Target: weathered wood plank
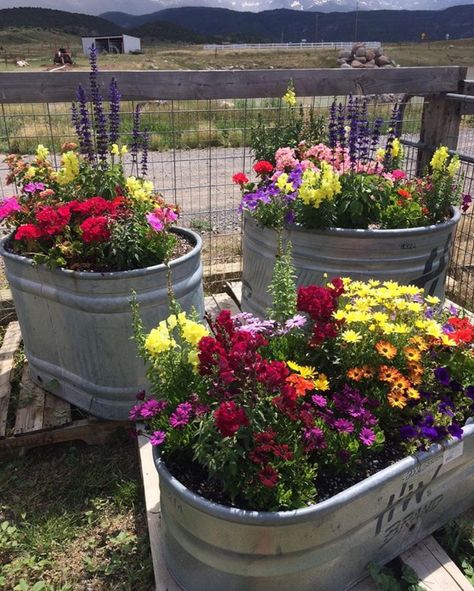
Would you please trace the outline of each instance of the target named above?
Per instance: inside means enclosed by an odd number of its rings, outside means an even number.
[[[401,560],[415,571],[420,579],[420,583],[429,591],[472,591],[472,586],[438,543],[431,536],[414,546],[400,556]]]
[[[240,309],[242,298],[242,281],[233,281],[231,282],[226,282],[225,287],[226,292],[235,302]]]
[[[141,469],[144,486],[144,491],[151,551],[155,580],[155,585],[156,591],[180,591],[180,588],[170,575],[164,561],[161,531],[160,496],[158,474],[153,463],[152,448],[148,438],[142,435],[138,435],[138,443]]]
[[[71,404],[47,392],[45,395],[44,411],[43,426],[44,429],[59,427],[71,423]]]
[[[241,312],[241,311],[232,297],[226,293],[220,293],[214,295],[214,297],[218,311],[226,309],[230,310],[232,314],[237,314]]]
[[[430,161],[435,149],[442,144],[452,150],[457,150],[461,118],[461,103],[457,102],[451,101],[442,96],[431,95],[424,103],[422,117],[422,124],[420,132],[420,140],[427,148],[419,151],[417,162],[417,174],[422,175]]]
[[[464,80],[460,92],[470,95],[474,95],[474,80]]]
[[[10,378],[13,367],[14,356],[21,342],[21,332],[18,322],[15,321],[9,324],[6,331],[0,351],[0,438],[5,437],[8,409],[11,390]]]
[[[408,93],[424,95],[445,92],[458,92],[467,72],[467,68],[455,66],[382,69],[301,69],[226,71],[126,71],[103,72],[99,74],[99,83],[104,93],[113,75],[118,80],[123,100],[149,100],[162,99],[171,100],[279,97],[283,95],[291,78],[299,96],[326,96],[352,94]],[[67,102],[73,99],[79,82],[87,87],[88,72],[5,72],[0,74],[0,103]]]
[[[18,436],[5,438],[0,440],[0,458],[10,455],[14,450],[22,448],[27,449],[47,445],[72,441],[83,441],[90,445],[98,445],[106,443],[111,434],[115,432],[118,428],[127,426],[130,423],[119,421],[101,421],[94,419],[82,419],[57,429],[45,430],[23,434]]]
[[[40,430],[43,426],[45,395],[45,391],[34,383],[31,378],[28,371],[28,366],[24,367],[20,387],[20,391],[14,427],[14,434],[19,435],[26,433]]]

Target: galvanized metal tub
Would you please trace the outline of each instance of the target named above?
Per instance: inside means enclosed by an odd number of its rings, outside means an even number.
[[[293,511],[268,513],[239,510],[210,502],[188,490],[170,474],[154,449],[154,457],[160,480],[162,526],[165,560],[172,575],[184,591],[343,591],[364,577],[369,562],[386,563],[463,511],[474,503],[474,425],[472,421],[466,428],[462,441],[451,441],[443,448],[436,446],[428,452],[404,459],[327,500],[313,506]]]
[[[460,218],[460,211],[455,208],[451,219],[445,223],[403,230],[359,230],[339,228],[320,230],[306,230],[293,225],[284,231],[284,239],[292,242],[293,261],[296,269],[298,285],[322,284],[332,277],[347,276],[359,280],[375,279],[396,281],[403,284],[413,284],[424,289],[426,294],[434,295],[444,300],[446,278],[455,231]],[[258,225],[247,212],[244,217],[243,244],[242,309],[263,319],[272,302],[267,288],[271,281],[277,246],[277,236],[275,231]]]
[[[129,409],[134,403],[137,392],[146,387],[145,364],[138,356],[136,343],[132,340],[131,294],[135,292],[145,327],[148,331],[168,315],[167,269],[163,264],[129,271],[105,273],[79,272],[62,269],[51,270],[42,265],[35,265],[31,259],[8,252],[5,248],[6,238],[0,244],[0,253],[3,257],[22,333],[25,350],[32,379],[48,391],[99,417],[110,419],[127,419]],[[194,247],[189,253],[171,262],[173,290],[183,309],[188,311],[193,307],[203,316],[204,310],[201,256],[202,239],[190,230],[175,228],[176,232],[187,238]]]

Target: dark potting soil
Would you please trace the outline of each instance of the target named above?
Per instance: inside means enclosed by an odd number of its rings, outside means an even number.
[[[188,238],[177,233],[174,234],[176,239],[170,258],[171,261],[183,256],[189,252],[194,248],[195,244],[190,242]],[[72,267],[67,267],[71,270],[78,271],[102,273],[111,272],[117,272],[116,269],[111,269],[105,267],[101,269],[97,268],[92,268],[92,265],[87,263],[81,264],[78,263]],[[12,241],[10,239],[5,245],[5,250],[14,254],[18,254],[22,256],[26,256],[28,258],[34,258],[26,254],[15,252]]]
[[[395,441],[380,451],[367,455],[361,463],[350,470],[329,476],[321,469],[315,480],[315,487],[318,493],[317,502],[321,502],[354,485],[405,457],[406,454]],[[190,490],[210,501],[237,508],[251,510],[244,500],[237,498],[233,503],[218,481],[212,480],[205,469],[189,457],[183,456],[176,456],[166,459],[166,466],[174,477]]]

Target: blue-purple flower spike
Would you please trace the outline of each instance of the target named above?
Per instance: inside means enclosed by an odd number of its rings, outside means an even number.
[[[148,159],[149,137],[149,131],[145,129],[142,133],[142,139],[141,146],[142,152],[140,164],[141,166],[141,176],[146,178],[148,170]]]
[[[92,126],[88,106],[87,95],[82,85],[79,85],[76,95],[77,97],[79,108],[79,114],[78,119],[79,123],[78,138],[82,153],[92,162],[95,158],[92,137]]]
[[[132,161],[132,171],[136,167],[138,175],[138,153],[140,145],[140,128],[141,110],[141,106],[137,105],[135,109],[133,117],[132,138],[131,150],[130,150]]]
[[[97,65],[97,51],[94,45],[91,49],[89,57],[90,69],[89,78],[94,117],[94,127],[96,135],[96,139],[97,151],[100,161],[105,162],[107,158],[109,143],[106,118],[103,107],[103,100],[99,90],[97,79],[97,74],[98,70]]]
[[[112,78],[109,89],[110,112],[109,115],[109,139],[111,144],[118,143],[120,132],[120,105],[121,95],[119,91],[116,79]]]

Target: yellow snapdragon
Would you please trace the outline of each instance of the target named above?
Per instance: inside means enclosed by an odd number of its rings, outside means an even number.
[[[287,173],[281,173],[276,182],[277,187],[285,194],[287,194],[294,191],[295,190],[293,184],[287,181],[289,177]]]
[[[145,348],[151,356],[156,356],[175,347],[176,346],[176,342],[171,336],[165,322],[161,322],[157,328],[151,330],[145,340]]]
[[[112,155],[116,155],[121,157],[128,153],[128,149],[126,145],[119,147],[118,144],[114,143],[113,145],[112,143],[111,153]]]
[[[190,344],[194,346],[198,344],[202,337],[210,335],[205,326],[201,324],[188,319],[186,319],[181,326],[181,332],[184,339]]]
[[[338,175],[330,164],[321,161],[321,168],[317,171],[309,168],[305,170],[302,176],[302,182],[299,191],[299,197],[305,205],[310,205],[317,209],[324,200],[332,200],[335,196],[341,192],[342,188]]]
[[[296,106],[297,101],[296,100],[296,94],[293,87],[291,85],[287,90],[287,91],[283,97],[283,101],[289,106],[292,107]]]
[[[449,152],[447,146],[440,146],[436,151],[433,156],[430,163],[431,166],[434,171],[441,171],[443,168],[446,162],[449,157]]]
[[[402,156],[403,152],[401,144],[399,139],[395,138],[392,143],[391,154],[392,158],[398,158]]]
[[[148,201],[152,199],[153,192],[154,190],[152,181],[144,181],[135,177],[136,176],[131,176],[126,179],[125,187],[126,185],[127,192],[132,198],[138,201]]]
[[[49,150],[43,145],[39,144],[36,151],[37,160],[43,162],[46,160],[49,154]]]
[[[73,151],[67,151],[62,156],[62,167],[59,171],[57,175],[57,182],[61,185],[65,185],[71,182],[78,176],[79,172],[79,160],[77,154]]]
[[[458,155],[454,155],[451,160],[447,168],[448,175],[452,177],[456,175],[460,168],[460,160]]]

